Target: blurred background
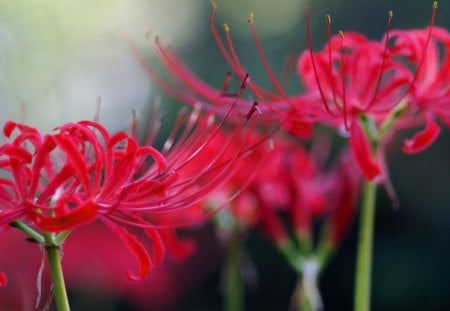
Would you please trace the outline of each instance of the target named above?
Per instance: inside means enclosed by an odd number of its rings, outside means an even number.
[[[128,127],[133,110],[142,116],[156,96],[161,97],[161,109],[170,117],[180,106],[151,84],[133,57],[127,39],[132,38],[153,67],[162,68],[145,39],[145,33],[151,31],[172,47],[198,75],[216,87],[220,87],[228,67],[214,43],[208,28],[210,1],[188,0],[63,0],[59,1],[37,0],[0,1],[0,124],[10,119],[22,121],[47,131],[64,122],[91,119],[98,113],[101,122],[112,131]],[[450,135],[445,129],[438,142],[425,152],[414,156],[406,156],[399,152],[393,152],[390,162],[391,176],[401,202],[400,210],[394,210],[384,192],[380,190],[376,221],[373,296],[373,310],[449,310],[450,242]],[[306,47],[304,8],[309,5],[315,49],[321,48],[326,40],[325,14],[331,14],[334,30],[359,31],[374,39],[379,39],[386,29],[387,10],[394,11],[393,28],[419,28],[429,25],[432,1],[414,0],[406,2],[394,1],[318,0],[217,0],[219,31],[223,22],[228,23],[241,61],[257,82],[269,86],[247,23],[248,13],[253,11],[255,24],[265,52],[274,71],[280,72],[289,56],[298,56]],[[168,262],[151,274],[148,283],[128,289],[124,284],[113,290],[87,286],[82,278],[69,285],[74,310],[221,310],[220,278],[221,250],[210,226],[205,225],[187,231],[199,239],[202,251],[186,263],[180,264]],[[261,235],[250,235],[247,246],[248,254],[257,274],[257,281],[249,285],[246,295],[248,310],[287,310],[296,278],[276,250]],[[356,237],[354,225],[343,245],[323,275],[321,285],[326,310],[350,310],[352,305]],[[442,2],[438,10],[436,25],[450,28],[450,4]],[[11,250],[0,250],[0,270],[8,273],[7,267],[20,270],[22,266],[13,267]],[[294,72],[288,86],[289,94],[302,91]],[[109,246],[107,242],[98,242],[91,250],[101,256]],[[26,255],[14,253],[27,266]],[[66,255],[83,256],[68,248]],[[86,266],[97,260],[86,255]],[[26,273],[37,274],[37,270],[28,267]],[[392,149],[399,150],[400,137]]]

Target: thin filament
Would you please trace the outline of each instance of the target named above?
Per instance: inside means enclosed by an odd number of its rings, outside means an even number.
[[[345,81],[344,54],[343,47],[344,33],[341,31],[339,31],[340,41],[340,48],[341,66],[341,70],[342,90],[342,100],[343,112],[344,126],[347,131],[349,131],[350,127],[348,123],[348,112],[346,100],[346,88]]]
[[[334,115],[330,108],[329,106],[321,85],[319,79],[318,73],[314,56],[312,41],[312,37],[311,33],[310,24],[309,9],[310,8],[306,7],[305,12],[306,34],[307,32],[307,42],[311,60],[311,62],[313,69],[316,82],[322,101],[325,107],[325,108],[330,115]]]
[[[435,21],[436,14],[438,6],[438,2],[434,0],[432,8],[432,13],[430,21],[430,25],[428,31],[423,51],[422,56],[417,66],[416,71],[410,84],[408,88],[395,104],[396,105],[410,92],[416,81],[418,77],[418,75],[422,67],[425,57],[431,38],[434,25]]]
[[[328,67],[329,73],[328,73],[330,80],[331,90],[332,88],[333,101],[337,109],[340,109],[339,105],[337,104],[336,93],[335,87],[333,81],[333,73],[332,75],[333,70],[332,69],[333,65],[332,61],[331,44],[331,16],[327,14],[326,18],[327,30],[327,39],[329,43],[328,46]],[[331,114],[336,117],[338,115],[336,115]],[[330,111],[331,113],[331,108]]]
[[[286,94],[283,89],[282,89],[268,63],[263,50],[258,36],[256,30],[253,20],[253,13],[250,13],[248,20],[251,30],[260,58],[267,73],[273,85],[278,92],[283,98],[289,102],[288,96]]]
[[[366,111],[369,110],[377,98],[379,89],[385,68],[388,50],[388,45],[391,27],[391,23],[393,16],[393,12],[389,10],[388,15],[388,19],[386,31],[386,35],[385,39],[384,48],[380,70],[376,83],[372,99],[370,101],[365,109]]]

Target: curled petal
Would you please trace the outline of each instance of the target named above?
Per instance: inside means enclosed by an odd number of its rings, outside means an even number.
[[[126,279],[131,283],[142,280],[149,272],[152,266],[152,262],[150,256],[145,248],[134,235],[131,234],[125,229],[106,219],[103,219],[104,223],[108,226],[111,231],[119,236],[133,254],[138,262],[139,269],[138,273],[129,270],[126,274]]]
[[[412,154],[420,152],[424,150],[430,146],[438,137],[440,133],[441,129],[434,119],[428,115],[426,118],[426,124],[425,129],[415,134],[412,138],[404,140],[402,150],[408,154]]]
[[[32,133],[36,134],[40,133],[35,128],[31,127],[11,121],[7,121],[4,126],[3,129],[3,130],[5,137],[10,137],[13,131],[17,128],[23,133]]]
[[[21,147],[9,145],[4,145],[0,150],[1,153],[4,154],[13,159],[18,160],[25,163],[30,163],[32,160],[32,154],[25,149]]]
[[[85,160],[82,153],[78,150],[76,144],[72,141],[70,137],[58,134],[54,136],[55,142],[61,150],[63,150],[66,155],[68,160],[72,166],[74,170],[81,179],[86,189],[89,190],[89,177],[87,171]]]
[[[137,152],[137,156],[141,156],[142,157],[148,155],[149,155],[153,158],[157,165],[159,173],[161,173],[167,170],[168,165],[166,160],[164,156],[158,151],[154,148],[150,146],[143,146],[142,148],[141,146]]]
[[[76,226],[88,223],[92,221],[96,218],[97,214],[97,206],[92,202],[89,201],[69,211],[70,212],[55,216],[49,216],[42,214],[37,213],[39,210],[39,206],[28,203],[27,209],[29,210],[28,213],[29,218],[33,220],[40,229],[47,232],[57,232],[62,231],[69,230]]]
[[[352,122],[350,142],[350,145],[353,157],[355,160],[357,165],[364,177],[368,180],[372,180],[376,177],[380,175],[381,171],[379,166],[376,161],[372,159],[371,150],[369,143],[367,140],[359,123],[355,121],[356,122]]]
[[[153,257],[155,261],[155,264],[160,264],[163,259],[165,255],[165,247],[160,235],[157,229],[151,228],[146,228],[145,231],[146,235],[148,236],[152,243],[153,251]]]
[[[197,247],[196,243],[193,239],[187,238],[182,239],[178,237],[175,230],[171,228],[164,228],[159,230],[164,241],[169,253],[173,258],[177,260],[182,261],[189,257],[196,251]]]

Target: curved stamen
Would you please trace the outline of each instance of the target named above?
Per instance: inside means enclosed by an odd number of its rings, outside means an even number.
[[[327,41],[329,42],[328,47],[328,71],[329,69],[328,77],[329,75],[331,90],[332,88],[333,101],[335,105],[339,111],[340,107],[337,102],[335,86],[333,82],[333,73],[332,75],[333,69],[332,71],[333,66],[331,48],[331,36],[332,38],[331,32],[332,34],[331,27],[331,17],[330,15],[326,15],[327,33]],[[335,115],[333,116],[337,116],[339,115]]]
[[[430,20],[430,24],[427,35],[421,58],[416,68],[416,71],[414,75],[412,80],[407,89],[398,100],[395,105],[396,105],[401,102],[404,97],[410,92],[414,85],[417,80],[420,71],[423,65],[427,51],[432,35],[432,33],[435,21],[436,14],[438,6],[438,1],[434,1],[433,3],[432,10],[432,14]]]
[[[253,13],[250,13],[248,19],[253,37],[257,48],[257,50],[263,65],[268,75],[270,80],[277,91],[282,97],[286,101],[290,102],[289,98],[288,97],[280,85],[278,81],[270,67],[266,58],[263,50],[258,36],[256,30],[253,20]]]
[[[371,100],[364,109],[364,111],[368,111],[378,97],[378,93],[381,83],[382,78],[384,73],[386,62],[388,51],[388,44],[390,35],[391,23],[393,16],[393,12],[389,10],[388,15],[388,19],[385,39],[384,48],[380,70],[376,83],[373,95]]]
[[[347,131],[350,131],[350,126],[348,122],[348,112],[346,98],[346,93],[345,76],[344,51],[343,47],[344,35],[343,31],[339,31],[340,42],[340,46],[341,70],[342,94],[342,100],[343,116],[344,126]]]
[[[236,67],[236,72],[240,78],[244,77],[246,72],[240,62],[235,49],[230,33],[230,28],[227,23],[223,24],[226,41],[227,44]],[[277,96],[271,92],[267,91],[264,89],[258,86],[254,83],[249,83],[249,87],[259,100],[273,99],[271,98],[277,99]]]
[[[311,60],[311,64],[313,68],[315,78],[318,89],[323,103],[326,110],[330,115],[334,116],[334,114],[332,110],[331,110],[329,106],[320,82],[319,79],[316,63],[314,55],[310,25],[309,9],[307,6],[305,9],[305,22],[306,26],[307,42],[308,47]]]

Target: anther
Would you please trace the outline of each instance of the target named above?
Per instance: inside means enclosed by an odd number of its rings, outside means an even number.
[[[249,23],[253,23],[253,19],[254,15],[253,13],[249,13],[248,17],[248,21]]]
[[[227,23],[223,23],[223,27],[225,32],[229,32],[230,30],[230,28]]]
[[[331,24],[331,16],[330,15],[326,15],[326,22],[327,24]]]
[[[257,112],[260,114],[261,114],[261,110],[259,109],[258,104],[257,102],[254,102],[252,106],[246,116],[246,119],[249,120],[254,113]]]
[[[438,8],[438,1],[434,1],[433,4],[432,8],[435,10]]]
[[[393,11],[389,10],[388,13],[388,18],[391,19],[393,18]]]
[[[344,39],[344,32],[340,30],[338,33],[340,38],[343,39]]]

